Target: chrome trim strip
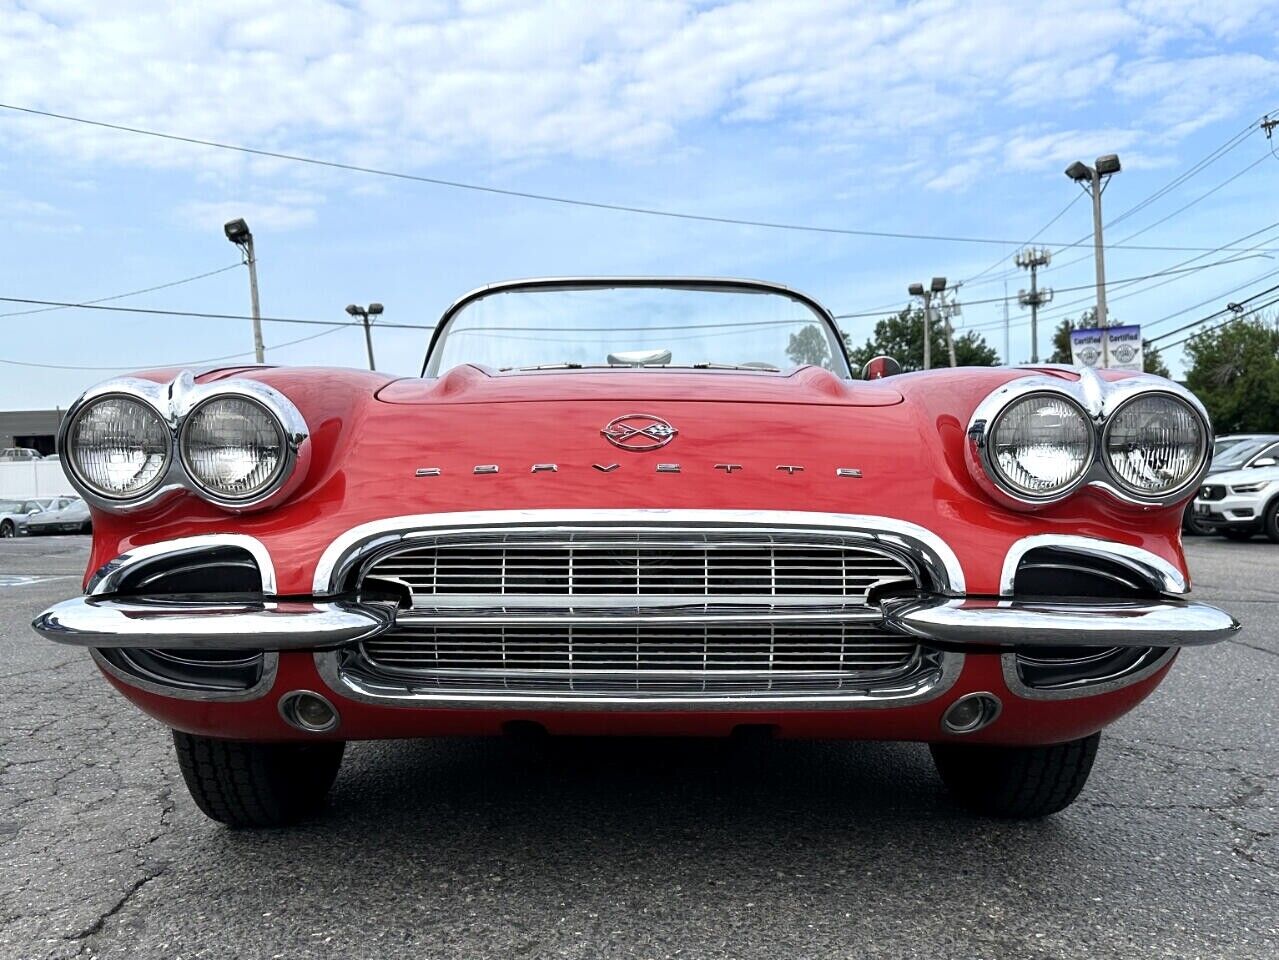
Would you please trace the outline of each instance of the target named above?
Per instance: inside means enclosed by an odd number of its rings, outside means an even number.
[[[1037,548],[1052,548],[1114,562],[1123,566],[1142,579],[1160,593],[1179,596],[1189,593],[1189,584],[1185,576],[1169,561],[1145,549],[1111,541],[1075,535],[1057,534],[1041,534],[1023,538],[1015,542],[1006,555],[1000,575],[1000,594],[1010,598],[1013,594],[1016,574],[1022,560],[1028,552]]]
[[[970,474],[989,496],[1002,506],[1021,511],[1035,510],[1062,501],[1085,486],[1101,489],[1123,504],[1142,507],[1173,505],[1199,486],[1210,466],[1212,443],[1212,425],[1203,404],[1190,391],[1164,378],[1143,374],[1116,381],[1105,381],[1089,368],[1080,369],[1077,382],[1040,374],[1009,381],[988,394],[975,408],[966,429],[965,458]],[[1057,396],[1074,405],[1084,416],[1091,428],[1089,461],[1078,477],[1067,487],[1049,496],[1036,497],[1009,488],[993,465],[989,439],[1000,417],[1014,401],[1036,394]],[[1113,473],[1104,452],[1104,441],[1114,414],[1137,397],[1162,393],[1186,404],[1201,423],[1202,433],[1199,466],[1186,481],[1171,491],[1155,496],[1129,490]]]
[[[1068,602],[1000,600],[972,600],[927,597],[884,600],[882,606],[886,628],[929,642],[974,646],[1002,646],[1015,645],[1159,647],[1212,644],[1237,634],[1241,626],[1227,613],[1204,603],[1179,601],[1115,601],[1093,600]]]
[[[1171,647],[1164,650],[1153,660],[1141,666],[1136,670],[1113,677],[1080,683],[1069,687],[1037,688],[1028,686],[1022,681],[1018,667],[1018,655],[1015,651],[1001,654],[1001,669],[1005,684],[1012,693],[1020,698],[1036,700],[1060,700],[1081,698],[1112,692],[1144,680],[1156,673],[1175,658],[1180,648]]]
[[[882,618],[877,610],[863,606],[831,607],[810,606],[780,607],[758,604],[753,607],[721,608],[713,604],[690,609],[685,596],[682,604],[665,606],[646,603],[641,607],[634,605],[634,597],[628,608],[579,606],[545,609],[529,606],[517,611],[507,606],[503,597],[495,596],[492,608],[416,608],[396,612],[396,624],[400,626],[525,625],[626,625],[643,624],[657,626],[772,623],[785,624],[812,622],[838,623],[877,622]]]
[[[31,625],[44,638],[66,644],[99,648],[177,648],[203,650],[309,649],[346,644],[374,637],[392,625],[392,611],[373,605],[279,601],[241,601],[185,599],[181,601],[134,598],[120,599],[79,597],[60,602],[41,613]]]
[[[429,342],[421,373],[423,377],[439,375],[438,362],[431,364],[435,347],[446,331],[449,324],[460,311],[473,302],[492,295],[520,290],[567,290],[659,287],[688,290],[740,292],[780,295],[797,302],[814,313],[816,317],[826,323],[835,343],[841,346],[840,357],[844,364],[842,379],[852,379],[852,372],[843,336],[831,311],[814,298],[798,290],[776,283],[750,279],[657,276],[653,277],[619,276],[579,277],[543,277],[511,280],[493,283],[475,289],[460,297],[447,307],[435,327]]]
[[[91,657],[100,669],[126,685],[151,693],[176,699],[205,702],[245,702],[261,698],[273,688],[278,671],[279,655],[276,651],[265,651],[263,655],[262,674],[257,684],[242,691],[205,690],[153,682],[121,670],[111,663],[96,649],[90,649]]]
[[[89,596],[101,596],[117,592],[124,578],[142,568],[160,560],[222,547],[234,547],[244,549],[253,557],[259,571],[263,593],[269,595],[277,593],[276,574],[270,554],[260,540],[244,534],[218,533],[181,538],[137,546],[105,563],[89,579],[86,592]]]
[[[456,690],[427,688],[408,679],[400,682],[356,676],[342,669],[342,650],[317,651],[314,656],[315,667],[327,686],[336,694],[347,699],[380,705],[413,708],[493,708],[575,710],[670,710],[693,709],[702,711],[864,709],[903,707],[927,702],[942,696],[958,679],[964,663],[964,654],[948,652],[927,653],[918,673],[892,681],[876,689],[873,680],[860,689],[819,692],[778,692],[703,694],[624,694],[511,692],[499,689]]]
[[[532,510],[503,510],[406,515],[362,524],[337,537],[322,553],[313,576],[313,591],[316,596],[328,596],[340,591],[342,583],[367,556],[418,536],[524,530],[542,530],[549,533],[574,533],[593,526],[609,532],[693,529],[715,531],[731,530],[838,533],[893,547],[914,558],[924,568],[937,592],[958,597],[965,592],[965,577],[960,562],[948,544],[932,531],[910,522],[879,516],[798,511],[662,509],[540,509]]]
[[[129,377],[113,378],[91,387],[72,404],[59,427],[56,445],[69,480],[87,502],[100,510],[120,514],[145,508],[187,490],[227,511],[236,513],[269,508],[284,500],[304,480],[311,457],[309,429],[299,410],[285,395],[263,382],[235,378],[196,385],[191,370],[184,370],[169,384]],[[221,396],[240,396],[260,404],[279,422],[286,456],[271,487],[251,498],[236,500],[225,498],[199,484],[187,471],[181,449],[186,419],[199,405]],[[71,430],[87,404],[110,395],[120,395],[146,405],[154,411],[169,431],[168,459],[161,477],[140,494],[115,499],[98,493],[79,476],[67,446]]]

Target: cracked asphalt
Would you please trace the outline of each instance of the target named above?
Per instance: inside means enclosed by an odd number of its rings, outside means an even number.
[[[559,741],[532,763],[500,741],[354,743],[323,815],[289,831],[233,832],[203,818],[184,792],[166,731],[115,695],[82,652],[37,640],[27,623],[46,604],[77,592],[88,538],[65,537],[0,542],[0,957],[209,958],[569,957],[1028,957],[1279,957],[1279,546],[1199,538],[1188,543],[1197,597],[1219,603],[1245,622],[1239,641],[1185,652],[1157,694],[1106,732],[1092,780],[1074,807],[1041,823],[1009,824],[971,818],[947,801],[922,745],[779,742],[742,747],[716,742],[655,740]]]

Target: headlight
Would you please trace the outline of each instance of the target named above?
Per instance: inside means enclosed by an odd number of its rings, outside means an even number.
[[[280,479],[287,466],[287,442],[284,429],[274,415],[258,402],[239,396],[219,396],[201,403],[187,417],[182,430],[179,446],[184,465],[192,480],[215,498],[236,502],[253,499],[271,490]]]
[[[1074,402],[1060,395],[1041,393],[1026,396],[1012,403],[999,414],[989,436],[989,465],[999,475],[995,478],[1016,496],[1031,500],[1047,500],[1068,490],[1086,473],[1092,459],[1093,431],[1084,413]]]
[[[67,452],[72,470],[85,485],[102,497],[117,500],[127,500],[146,493],[163,480],[171,457],[171,438],[169,430],[157,412],[145,403],[121,395],[107,395],[89,403],[79,411],[67,434]]]
[[[1105,457],[1114,479],[1129,492],[1144,497],[1158,497],[1171,493],[1188,483],[1200,470],[1206,453],[1206,428],[1200,416],[1185,402],[1168,394],[1150,393],[1137,396],[1121,405],[1109,419],[1103,440]]]
[[[1245,484],[1233,485],[1230,488],[1233,493],[1256,493],[1265,489],[1270,485],[1271,481],[1260,481]]]

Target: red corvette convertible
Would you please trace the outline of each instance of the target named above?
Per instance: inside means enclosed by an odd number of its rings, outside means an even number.
[[[211,817],[239,827],[288,823],[320,805],[350,740],[534,731],[556,734],[727,735],[755,730],[780,736],[927,741],[943,781],[963,803],[989,816],[1038,817],[1068,806],[1087,780],[1103,728],[1152,693],[1183,646],[1215,643],[1239,629],[1230,615],[1192,600],[1179,537],[1181,511],[1206,469],[1211,427],[1197,399],[1167,379],[1052,367],[952,369],[856,380],[831,313],[790,288],[747,280],[524,280],[481,288],[451,305],[434,331],[420,379],[346,370],[254,367],[151,371],[97,385],[71,406],[58,437],[64,466],[93,511],[94,545],[82,595],[49,608],[33,624],[47,639],[84,646],[120,693],[173,730],[178,762],[196,803]]]

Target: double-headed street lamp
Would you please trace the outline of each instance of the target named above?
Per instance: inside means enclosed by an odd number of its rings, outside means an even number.
[[[354,318],[360,318],[364,328],[369,367],[372,372],[376,370],[371,336],[370,317],[381,315],[384,310],[383,304],[374,302],[365,307],[354,304],[346,306],[346,312]]]
[[[224,232],[228,240],[240,248],[245,262],[249,270],[255,358],[256,363],[264,363],[264,349],[261,324],[256,266],[253,237],[246,222],[242,217],[228,222],[224,226]]]
[[[1116,153],[1097,157],[1093,168],[1079,161],[1072,163],[1065,171],[1067,176],[1078,183],[1092,198],[1094,226],[1093,232],[1096,280],[1096,326],[1107,327],[1107,317],[1101,208],[1101,195],[1111,176],[1121,171],[1120,161]]]
[[[933,277],[927,290],[922,283],[911,284],[908,289],[909,295],[922,298],[923,304],[923,370],[931,369],[931,323],[932,301],[933,296],[944,292],[946,288],[946,277]]]

